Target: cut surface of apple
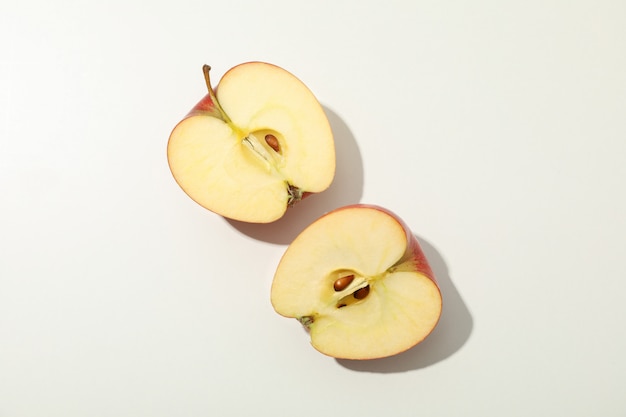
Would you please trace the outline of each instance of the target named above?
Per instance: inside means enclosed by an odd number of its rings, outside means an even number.
[[[177,183],[192,199],[204,207],[225,217],[246,222],[269,223],[282,217],[287,209],[308,194],[322,192],[330,186],[335,172],[335,152],[333,135],[324,110],[313,94],[298,78],[278,66],[261,62],[249,62],[234,67],[225,74],[214,92],[209,77],[210,66],[203,66],[205,79],[209,92],[172,131],[168,142],[167,153],[170,169]]]
[[[340,208],[321,217],[304,230],[288,247],[276,270],[271,289],[271,302],[277,313],[286,317],[295,318],[309,330],[312,345],[321,352],[332,357],[348,359],[372,359],[390,356],[404,351],[419,343],[430,334],[438,322],[442,307],[441,294],[431,269],[415,237],[404,223],[392,212],[377,206],[359,204]]]

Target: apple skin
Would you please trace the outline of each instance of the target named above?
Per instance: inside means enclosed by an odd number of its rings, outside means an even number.
[[[209,113],[210,114],[215,112],[217,108],[215,104],[211,95],[207,93],[187,114],[183,119],[183,120],[190,117],[198,115],[203,114]]]
[[[399,224],[406,237],[406,248],[404,254],[401,258],[402,270],[409,272],[415,272],[432,282],[434,291],[438,295],[432,299],[438,298],[438,313],[429,330],[415,338],[411,342],[400,347],[383,353],[377,352],[361,352],[359,355],[330,353],[323,348],[319,347],[312,341],[312,346],[322,354],[338,359],[353,360],[372,360],[396,355],[406,351],[414,347],[424,341],[432,332],[436,328],[441,316],[443,301],[441,291],[434,273],[416,237],[406,223],[397,215],[393,212],[383,207],[371,204],[353,204],[338,208],[321,216],[316,222],[326,217],[345,210],[358,209],[367,209],[376,210],[386,214]],[[306,316],[302,317],[296,317],[308,332],[312,333],[312,326],[315,326],[314,320],[308,321]],[[295,317],[287,314],[281,314],[273,298],[272,303],[276,311],[285,317],[293,318]]]

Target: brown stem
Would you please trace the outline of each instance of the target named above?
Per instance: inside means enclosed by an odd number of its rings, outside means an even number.
[[[231,123],[230,119],[223,110],[216,97],[214,89],[212,87],[209,74],[211,69],[210,65],[204,64],[203,67],[203,72],[208,92],[214,107],[222,120],[227,123]]]

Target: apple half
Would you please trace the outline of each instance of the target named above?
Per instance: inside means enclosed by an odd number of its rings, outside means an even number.
[[[312,345],[322,353],[335,358],[352,359],[373,359],[395,355],[412,347],[426,338],[438,323],[442,308],[442,298],[437,282],[416,238],[400,218],[388,210],[377,206],[358,204],[337,209],[324,215],[309,226],[290,244],[280,261],[274,276],[271,289],[271,302],[276,312],[283,316],[296,319],[309,331]]]
[[[208,93],[173,130],[168,140],[167,155],[170,169],[176,181],[186,194],[202,206],[227,218],[254,223],[269,223],[282,217],[288,208],[310,193],[318,193],[330,187],[335,171],[335,152],[333,134],[324,110],[313,94],[298,78],[278,66],[261,62],[249,62],[237,66],[226,72],[215,91],[211,85],[208,64],[203,67]]]

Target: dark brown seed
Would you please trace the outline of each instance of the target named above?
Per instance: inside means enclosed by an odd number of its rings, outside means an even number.
[[[362,288],[361,288],[353,293],[354,298],[359,300],[363,299],[368,295],[370,290],[369,286],[367,286]]]
[[[342,308],[347,306],[347,304],[341,304],[336,307],[338,308]]]
[[[354,277],[354,275],[347,275],[336,280],[333,285],[334,290],[338,292],[343,290],[353,281]]]
[[[267,134],[266,136],[265,134],[265,140],[268,145],[276,152],[278,153],[280,152],[280,148],[278,140],[275,136],[271,134]]]

